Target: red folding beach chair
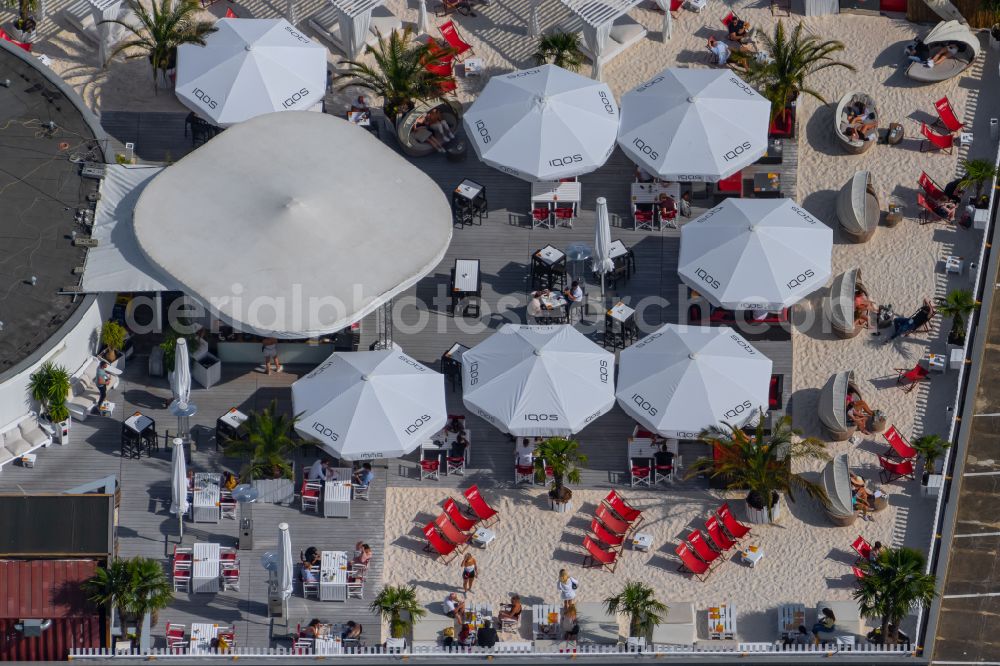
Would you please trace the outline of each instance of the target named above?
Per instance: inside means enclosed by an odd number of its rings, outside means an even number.
[[[478,520],[473,520],[468,518],[462,514],[457,504],[452,498],[448,498],[443,505],[444,512],[448,516],[458,529],[464,532],[468,532],[474,529]]]
[[[720,558],[720,553],[710,548],[701,531],[695,528],[688,536],[686,541],[698,557],[711,567],[715,566],[721,562]]]
[[[750,534],[751,528],[737,521],[731,511],[727,503],[725,503],[717,510],[716,514],[721,520],[723,526],[732,538],[738,542]]]
[[[896,385],[900,387],[905,394],[911,392],[918,382],[922,381],[928,377],[929,371],[919,363],[911,369],[899,368],[895,368],[898,374]]]
[[[860,580],[864,578],[866,574],[862,569],[857,566],[852,566],[852,571],[857,580]]]
[[[637,527],[643,520],[642,515],[642,511],[635,508],[630,505],[615,491],[611,490],[608,495],[604,498],[603,502],[620,517],[631,524],[633,528]]]
[[[893,425],[883,432],[883,436],[889,445],[889,448],[884,455],[887,457],[894,455],[903,460],[915,458],[918,454],[917,450],[912,447],[894,425]]]
[[[879,463],[881,467],[880,478],[883,483],[890,483],[898,479],[913,479],[915,473],[912,461],[906,460],[899,462],[891,461],[879,455]]]
[[[630,525],[613,514],[604,504],[598,506],[595,512],[596,518],[601,521],[606,528],[611,532],[617,535],[627,535],[631,529]]]
[[[608,550],[622,550],[624,542],[624,535],[617,534],[613,534],[600,523],[596,518],[591,521],[590,530],[591,534]]]
[[[435,519],[434,524],[443,536],[449,541],[453,543],[457,546],[465,546],[470,539],[470,535],[460,531],[455,526],[443,512]]]
[[[461,549],[457,546],[444,540],[438,533],[433,522],[426,524],[423,531],[428,543],[424,546],[424,550],[429,552],[432,551],[437,553],[443,563],[447,564],[457,556]]]
[[[688,571],[699,580],[703,582],[711,571],[708,565],[696,557],[685,543],[681,543],[676,547],[675,551],[681,561],[681,565],[678,567],[678,571]]]
[[[737,543],[723,532],[716,516],[713,516],[706,520],[706,530],[714,546],[722,552],[725,552],[734,547]]]
[[[486,525],[499,520],[499,514],[485,500],[481,495],[477,486],[474,485],[465,490],[463,494],[466,498],[473,514]]]
[[[871,545],[862,536],[858,536],[851,545],[852,549],[856,551],[860,559],[869,559],[871,551]]]
[[[438,26],[440,32],[447,43],[454,51],[455,58],[459,60],[464,59],[466,53],[474,53],[471,45],[464,41],[461,37],[453,21],[450,20]]]
[[[736,17],[735,12],[729,11],[725,16],[721,18],[721,22],[724,27],[728,30],[730,22]]]
[[[935,108],[939,118],[934,122],[932,126],[941,126],[949,132],[954,133],[961,131],[965,124],[958,119],[951,105],[948,97],[945,96],[935,102]]]
[[[953,150],[953,136],[950,134],[939,134],[933,131],[926,123],[921,123],[921,133],[926,139],[921,141],[920,152],[939,150],[947,154],[952,154]]]
[[[946,218],[939,215],[931,201],[918,191],[917,196],[917,203],[920,208],[920,223],[925,224],[931,222],[950,222]]]
[[[927,198],[933,201],[939,200],[945,197],[945,194],[943,190],[926,172],[922,172],[918,179],[918,183],[923,190]]]
[[[603,549],[588,536],[584,536],[583,545],[586,552],[583,562],[583,566],[598,566],[608,569],[612,574],[617,566],[617,561],[618,553],[614,551],[606,551]]]

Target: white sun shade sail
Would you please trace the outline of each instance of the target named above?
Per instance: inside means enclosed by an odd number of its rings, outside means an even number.
[[[211,313],[242,331],[282,338],[309,338],[332,333],[354,323],[418,281],[439,263],[450,242],[452,229],[450,205],[439,185],[372,135],[333,115],[288,111],[260,116],[228,129],[166,169],[145,187],[136,204],[133,229],[142,253],[155,269],[173,278],[187,295],[208,308]]]
[[[631,160],[651,174],[667,180],[714,182],[727,177],[756,161],[766,153],[771,104],[730,70],[669,68],[622,96],[621,120],[618,143]]]
[[[618,108],[608,85],[552,65],[543,66],[492,77],[464,116],[465,129],[480,159],[490,166],[529,181],[552,181],[588,173],[603,165],[614,149],[618,128]]]
[[[407,454],[444,427],[447,420],[443,377],[398,350],[335,353],[315,369],[292,385],[293,411],[302,415],[295,429],[304,436],[319,442],[333,455],[348,460],[368,460],[378,458],[395,458]]]
[[[177,48],[177,77],[175,90],[180,101],[199,115],[217,125],[227,127],[256,116],[277,111],[307,110],[323,101],[326,90],[327,51],[323,46],[312,41],[284,19],[238,19],[221,19],[215,23],[218,31],[207,36],[205,46],[182,44]]]
[[[501,430],[516,436],[569,436],[610,410],[614,403],[614,355],[590,341],[570,326],[531,326],[507,324],[486,340],[463,354],[463,400],[466,407]]]
[[[642,426],[663,436],[682,439],[695,439],[704,428],[726,422],[739,426],[759,415],[759,410],[767,407],[772,362],[729,327],[688,326],[668,324],[623,351],[620,357],[617,397],[619,405]]]
[[[733,310],[760,310],[777,311],[792,305],[824,284],[831,274],[832,229],[789,199],[756,199],[730,198],[682,227],[678,273],[688,286],[704,295],[717,306]]]

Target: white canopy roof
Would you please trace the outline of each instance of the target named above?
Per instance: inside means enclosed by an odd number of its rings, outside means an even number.
[[[582,29],[583,40],[585,45],[594,56],[594,67],[593,74],[595,78],[599,78],[601,68],[602,56],[608,48],[608,42],[611,41],[610,34],[615,20],[628,13],[631,9],[639,4],[643,0],[560,0],[564,5],[580,18],[583,24]]]
[[[364,49],[371,22],[372,10],[384,4],[384,0],[330,0],[330,4],[334,7],[338,14],[338,20],[341,32],[344,38],[346,55],[351,58],[356,58]]]
[[[967,45],[975,54],[977,58],[981,49],[981,44],[979,38],[972,32],[968,26],[956,20],[948,20],[940,23],[931,30],[922,40],[928,44],[935,44],[952,41],[961,42]]]
[[[452,232],[450,205],[438,184],[367,132],[331,115],[303,112],[265,114],[232,127],[166,169],[141,194],[135,208],[135,233],[141,252],[157,270],[172,276],[188,295],[206,305],[213,314],[243,331],[286,338],[315,337],[343,329],[417,282],[440,262],[450,241]]]

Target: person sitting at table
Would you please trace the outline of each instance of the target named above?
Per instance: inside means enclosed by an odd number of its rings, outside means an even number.
[[[809,632],[805,625],[799,625],[797,633],[787,636],[783,641],[784,645],[788,646],[791,645],[807,645],[812,642]]]
[[[570,287],[563,291],[563,295],[567,301],[566,308],[567,321],[570,319],[573,307],[583,300],[584,296],[584,292],[578,281],[573,281]]]
[[[464,431],[462,431],[456,435],[455,441],[452,443],[449,456],[457,458],[459,457],[464,458],[468,447],[470,443]]]
[[[329,461],[324,458],[318,458],[310,467],[307,474],[307,480],[320,482],[326,480],[327,472],[330,465]]]
[[[317,618],[313,618],[303,631],[303,636],[310,638],[319,638],[323,636],[323,623]]]
[[[668,450],[666,442],[663,442],[658,450],[654,453],[654,465],[658,468],[672,471],[673,467],[674,454]]]
[[[475,644],[476,634],[472,629],[471,625],[466,623],[462,625],[462,628],[458,638],[459,644],[463,646],[472,646]]]
[[[451,618],[460,618],[464,617],[465,608],[464,601],[459,600],[458,594],[452,591],[443,602],[443,607],[445,615]]]
[[[238,480],[236,476],[229,471],[225,471],[223,474],[222,488],[226,490],[231,491],[238,485]]]
[[[442,642],[442,648],[449,649],[455,646],[456,644],[454,627],[445,627],[442,633],[443,637]]]
[[[678,211],[676,202],[673,197],[664,193],[660,195],[658,202],[658,211],[661,221],[666,220],[671,220],[671,216],[676,217]]]
[[[532,293],[526,309],[527,319],[529,323],[536,323],[539,319],[544,317],[544,312],[542,303],[540,299],[541,295],[541,291],[534,291]]]
[[[359,95],[354,102],[352,102],[349,112],[351,114],[357,113],[358,114],[362,114],[362,118],[366,119],[370,117],[370,108],[367,103],[366,97],[363,95]]]
[[[353,477],[355,482],[363,489],[368,488],[370,484],[374,481],[375,477],[371,463],[365,462],[359,470],[355,471]]]
[[[457,416],[453,416],[450,421],[447,427],[446,426],[446,431],[456,433],[464,432],[465,428],[465,424],[464,419]]]
[[[564,641],[577,641],[580,629],[577,618],[577,613],[574,606],[570,606],[563,612],[561,621]]]
[[[476,644],[481,647],[486,648],[493,648],[499,640],[498,634],[492,623],[488,618],[483,621],[483,626],[477,631],[476,638]]]
[[[305,565],[314,566],[319,566],[321,562],[321,552],[314,546],[310,546],[304,551],[300,553],[300,562]]]
[[[344,630],[341,634],[341,639],[346,640],[350,639],[357,640],[361,637],[363,630],[363,626],[353,621],[348,621],[344,626]]]
[[[502,607],[497,616],[502,620],[511,620],[515,621],[519,620],[523,609],[520,596],[514,593],[511,597],[511,602],[508,606]]]
[[[534,462],[534,447],[531,441],[527,438],[523,438],[520,445],[515,452],[515,464],[519,466],[531,466]]]
[[[438,152],[443,154],[446,152],[442,142],[429,127],[426,114],[417,119],[414,124],[412,129],[411,136],[416,143],[426,143],[433,147]]]
[[[356,545],[355,552],[355,556],[352,562],[367,566],[373,555],[372,550],[368,544],[359,541]]]

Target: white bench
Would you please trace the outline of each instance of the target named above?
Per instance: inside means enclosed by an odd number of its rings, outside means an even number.
[[[49,446],[52,442],[52,437],[39,423],[36,414],[30,412],[4,427],[0,434],[0,467],[40,448]]]
[[[443,614],[441,602],[433,602],[425,605],[425,615],[414,622],[411,631],[411,646],[414,650],[438,648],[441,644],[444,629],[450,627],[454,628],[456,620]]]
[[[654,647],[661,646],[691,646],[697,642],[697,628],[695,623],[696,617],[694,603],[690,601],[672,602],[666,602],[668,609],[666,617],[662,619],[660,624],[653,628],[650,642]]]
[[[609,33],[605,47],[599,59],[587,44],[582,32],[578,33],[579,39],[579,49],[588,59],[602,66],[606,64],[646,37],[647,31],[644,26],[626,14],[615,19]]]
[[[817,620],[822,616],[822,608],[828,608],[833,612],[836,619],[834,632],[819,632],[820,642],[835,642],[840,636],[851,636],[856,642],[865,640],[864,628],[858,606],[856,601],[820,601],[816,606]]]
[[[95,383],[95,375],[101,359],[94,357],[74,374],[71,384],[71,390],[66,405],[72,417],[78,421],[85,421],[99,401],[99,391]],[[110,381],[106,390],[110,391],[117,387],[119,379],[117,375],[109,373]]]

